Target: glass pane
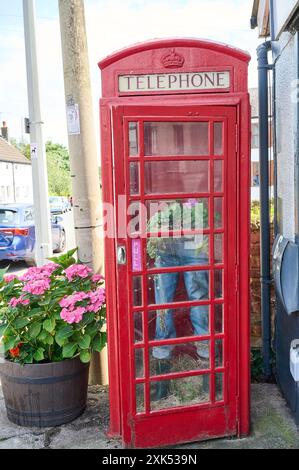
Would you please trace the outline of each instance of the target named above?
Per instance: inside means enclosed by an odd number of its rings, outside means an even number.
[[[221,298],[223,298],[223,270],[221,269],[218,269],[214,270],[214,295],[216,299]]]
[[[215,332],[216,334],[221,333],[223,333],[223,304],[215,304],[214,308],[215,308],[214,312],[215,326]]]
[[[214,155],[222,155],[223,153],[223,123],[221,122],[217,123],[214,123]]]
[[[190,235],[179,238],[168,237],[170,238],[151,237],[147,239],[147,266],[151,268],[159,268],[179,266],[198,265],[205,265],[209,263],[209,235],[198,234],[196,235]]]
[[[215,342],[215,367],[222,367],[223,365],[223,340],[221,339],[217,339]]]
[[[142,342],[143,340],[143,329],[142,312],[134,312],[133,317],[134,315],[134,341],[135,343]]]
[[[209,154],[209,139],[208,122],[144,122],[144,147],[145,155],[191,155],[189,156],[195,155],[200,156]]]
[[[223,198],[221,197],[217,197],[215,198],[214,199],[214,225],[216,229],[223,228]]]
[[[156,346],[149,349],[150,371],[150,375],[153,376],[161,375],[171,373],[209,369],[210,365],[209,354],[209,340],[173,345]],[[168,356],[165,358],[166,353]]]
[[[194,301],[207,300],[209,297],[209,271],[203,270],[198,271],[176,272],[169,273],[157,274],[148,276],[148,300],[149,304],[161,304],[184,301]],[[207,308],[206,306],[196,307],[202,311]]]
[[[138,378],[143,378],[144,376],[144,350],[142,349],[135,349],[135,377]]]
[[[139,162],[131,162],[129,167],[130,169],[130,193],[131,195],[135,195],[139,194],[140,189],[139,188]]]
[[[214,192],[222,192],[223,190],[223,164],[222,160],[216,160],[214,163]]]
[[[133,279],[133,306],[141,306],[142,304],[142,277],[140,276],[134,276]]]
[[[180,230],[183,235],[185,230],[200,230],[208,228],[209,224],[209,204],[207,198],[193,198],[191,199],[161,200],[146,201],[147,217],[147,231],[151,233],[164,232],[168,233],[172,230]]]
[[[206,193],[209,191],[209,161],[177,161],[169,161],[147,162],[145,164],[145,194],[166,193],[191,193],[189,192]]]
[[[216,401],[221,401],[224,399],[223,392],[223,382],[224,374],[222,373],[216,373],[215,388],[215,392]]]
[[[136,387],[136,409],[137,413],[141,413],[145,412],[145,408],[144,391],[144,384],[137,384]]]
[[[167,339],[175,337],[185,337],[206,335],[210,333],[209,316],[209,306],[205,306],[203,307],[190,307],[175,309],[169,309],[153,310],[149,312],[148,317],[149,320],[148,325],[149,330],[148,332],[149,340]]]
[[[158,410],[182,406],[187,406],[210,402],[210,377],[208,373],[203,375],[187,377],[183,378],[157,381],[151,382],[150,388],[151,404],[151,410]]]
[[[140,271],[142,270],[142,243],[141,239],[135,238],[137,239],[132,239],[132,268],[133,272]]]
[[[218,264],[223,263],[223,234],[216,234],[214,237],[214,258],[215,264]]]
[[[138,149],[138,123],[136,122],[130,122],[129,125],[129,154],[130,156],[134,156],[138,155],[139,150]]]

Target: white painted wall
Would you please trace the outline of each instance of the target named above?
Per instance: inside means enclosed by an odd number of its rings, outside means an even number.
[[[13,203],[32,202],[33,200],[32,180],[32,176],[31,165],[27,165],[5,162],[0,162],[0,203]]]
[[[293,81],[296,80],[297,72],[297,37],[287,33],[283,33],[280,38],[277,51],[276,70],[276,125],[277,147],[277,181],[278,211],[279,231],[287,238],[294,240],[295,232],[295,208],[294,189],[295,143],[297,135],[297,104],[293,97]]]

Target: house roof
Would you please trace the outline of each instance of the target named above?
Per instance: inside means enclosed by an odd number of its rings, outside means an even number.
[[[15,147],[7,142],[7,141],[0,137],[0,162],[7,162],[23,164],[31,165],[31,162]]]

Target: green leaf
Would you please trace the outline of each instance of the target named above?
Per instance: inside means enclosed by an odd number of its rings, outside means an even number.
[[[26,318],[17,318],[13,323],[14,327],[19,329],[23,328],[30,323],[30,322],[31,321]]]
[[[42,327],[41,323],[35,323],[31,325],[28,330],[29,336],[34,339],[35,337],[36,339],[40,332]]]
[[[9,337],[4,340],[6,341],[3,341],[4,346],[4,350],[7,351],[13,348],[19,343],[20,339],[15,337]]]
[[[71,265],[74,264],[76,264],[76,261],[74,257],[73,256],[76,252],[79,249],[77,248],[70,250],[67,253],[57,257],[48,258],[49,260],[54,262],[58,264],[65,269]]]
[[[78,344],[81,349],[88,349],[90,345],[91,341],[91,337],[87,334],[85,334],[79,339]]]
[[[92,349],[100,353],[105,346],[107,342],[107,337],[106,332],[102,332],[94,338],[92,345]]]
[[[31,364],[33,363],[33,356],[32,352],[30,353],[28,353],[24,359],[24,363]]]
[[[5,267],[7,268],[1,269],[0,270],[0,282],[3,280],[4,276],[8,270],[10,266]]]
[[[54,341],[54,337],[47,333],[45,338],[44,341],[45,343],[49,345],[53,345]]]
[[[87,363],[90,362],[91,356],[90,352],[88,350],[85,350],[81,351],[80,355],[80,359],[83,363]]]
[[[96,333],[97,333],[99,329],[96,324],[89,324],[88,326],[87,324],[86,330],[85,328],[86,333],[92,337],[94,337]]]
[[[55,336],[55,339],[57,343],[59,346],[63,346],[68,338],[73,335],[73,330],[71,326],[69,325],[65,325],[67,326],[64,326],[58,330]]]
[[[62,354],[64,358],[72,358],[74,355],[77,349],[77,344],[73,342],[72,342],[65,344],[63,347]]]
[[[5,325],[1,325],[0,328],[0,338],[3,336],[8,326],[9,325],[3,324]]]
[[[54,331],[56,324],[56,323],[55,319],[51,319],[44,320],[43,327],[47,332],[52,333]]]
[[[84,314],[83,319],[84,324],[86,325],[94,321],[95,317],[95,313],[91,312],[88,312]]]
[[[34,360],[38,362],[42,361],[44,358],[44,349],[42,348],[38,348],[36,352],[33,355]]]

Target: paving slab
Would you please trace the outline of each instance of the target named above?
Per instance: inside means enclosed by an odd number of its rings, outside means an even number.
[[[62,426],[51,428],[29,428],[21,427],[9,422],[6,415],[4,400],[0,386],[0,449],[122,449],[121,440],[108,438],[106,432],[109,425],[109,414],[108,391],[107,387],[101,386],[90,386],[89,390],[87,407],[83,415],[71,423]],[[279,390],[275,384],[252,384],[252,404],[251,411],[252,423],[250,436],[243,439],[219,439],[182,445],[172,446],[173,449],[270,449],[275,448],[299,449],[299,434],[288,407]]]

